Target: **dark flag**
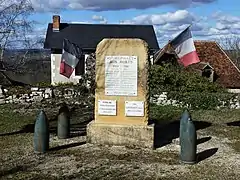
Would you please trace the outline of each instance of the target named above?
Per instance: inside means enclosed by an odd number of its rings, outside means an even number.
[[[82,49],[80,48],[76,45],[70,42],[69,40],[65,39],[64,38],[63,44],[63,48],[61,61],[60,68],[60,74],[64,75],[65,77],[70,78],[75,68],[79,61],[82,54]]]

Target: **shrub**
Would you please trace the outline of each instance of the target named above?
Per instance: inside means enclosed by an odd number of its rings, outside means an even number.
[[[209,82],[208,79],[200,76],[197,73],[184,71],[181,67],[169,65],[167,64],[168,65],[161,66],[157,65],[153,65],[150,71],[150,75],[149,84],[151,91],[151,95],[162,94],[162,92],[178,91],[179,92],[212,92],[210,93],[217,92],[225,92],[226,90],[220,86],[218,84]]]
[[[44,82],[40,82],[36,84],[36,86],[42,88],[51,87],[52,86],[51,83]]]
[[[226,89],[215,83],[210,82],[206,77],[202,77],[198,74],[193,72],[189,72],[178,66],[166,64],[161,66],[157,65],[153,65],[150,72],[150,77],[149,81],[150,91],[151,96],[154,100],[159,97],[157,96],[166,91],[168,100],[177,100],[176,104],[181,104],[182,107],[187,107],[193,109],[215,109],[218,107],[230,107],[230,102],[236,99],[236,94],[227,93]]]
[[[231,101],[235,101],[233,100],[238,98],[236,94],[226,93],[221,93],[195,92],[174,92],[172,91],[167,93],[169,94],[167,95],[168,99],[172,99],[176,100],[179,105],[181,102],[182,107],[187,107],[190,109],[198,109],[209,110],[223,107],[224,108],[230,108],[231,104]]]
[[[30,88],[29,87],[15,86],[13,87],[9,87],[7,92],[6,95],[8,96],[17,95],[18,96],[22,94],[30,94],[31,92]]]

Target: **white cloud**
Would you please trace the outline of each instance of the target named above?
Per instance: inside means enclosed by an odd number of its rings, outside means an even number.
[[[92,19],[96,21],[100,21],[104,20],[104,17],[102,16],[93,15],[92,18]]]
[[[204,3],[210,3],[218,0],[121,0],[117,1],[113,0],[31,0],[33,5],[36,10],[43,11],[54,11],[64,9],[68,9],[83,10],[81,9],[90,10],[102,11],[105,10],[113,10],[134,9],[144,9],[162,6],[163,5],[172,5],[177,7],[186,8],[193,5],[198,5]]]
[[[154,25],[154,28],[157,35],[160,46],[161,46],[169,40],[172,39],[178,34],[191,24],[192,24],[192,31],[194,31],[198,32],[204,30],[205,27],[206,29],[206,24],[203,23],[203,20],[206,20],[206,17],[198,17],[191,13],[186,10],[178,10],[174,12],[170,12],[159,14],[146,14],[138,16],[135,17],[129,20],[125,20],[120,22],[120,23],[127,24],[149,24]]]
[[[131,20],[121,20],[120,19],[119,24],[136,24]]]
[[[222,12],[220,11],[215,13],[211,16],[215,19],[216,23],[216,29],[214,29],[214,33],[215,32],[222,35],[232,34],[236,35],[240,35],[240,17],[238,16],[236,16],[225,14]]]
[[[216,28],[220,30],[224,30],[229,28],[224,24],[220,23],[222,22],[217,22],[216,24]]]
[[[100,23],[105,24],[107,23],[107,19],[102,16],[93,15],[92,18],[92,20]]]
[[[163,14],[142,15],[135,17],[131,20],[122,21],[122,23],[126,24],[130,23],[131,24],[147,24],[160,25],[164,25],[167,23],[173,23],[182,24],[180,23],[191,24],[194,20],[195,22],[195,17],[190,13],[186,10],[179,10],[175,12],[170,12]]]
[[[68,23],[79,24],[91,24],[91,22],[89,21],[72,21]]]
[[[239,23],[240,21],[240,17],[226,14],[222,13],[224,12],[219,11],[215,13],[212,15],[213,18],[220,22],[225,23]]]
[[[129,24],[150,24],[154,25],[154,28],[161,48],[163,46],[167,43],[167,41],[172,39],[178,35],[182,31],[192,23],[191,30],[195,39],[215,39],[219,37],[232,35],[236,35],[240,34],[240,17],[232,16],[223,14],[219,12],[215,13],[213,16],[207,17],[199,17],[191,13],[186,10],[179,10],[175,12],[170,12],[163,14],[153,14],[143,15],[137,16],[129,20],[124,20],[120,23]],[[213,20],[217,24],[212,23]]]

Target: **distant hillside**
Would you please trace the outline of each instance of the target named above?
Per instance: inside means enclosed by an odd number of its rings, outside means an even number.
[[[4,51],[4,55],[6,56],[10,56],[18,54],[20,55],[21,54],[25,54],[27,51],[27,53],[32,55],[35,54],[45,54],[46,56],[50,54],[51,52],[50,50],[46,49],[7,49]]]
[[[5,73],[8,76],[13,80],[21,82],[27,84],[29,84],[33,85],[40,82],[45,82],[50,83],[51,62],[50,60],[51,54],[50,50],[38,49],[31,49],[29,50],[23,49],[19,50],[9,50],[5,51],[4,58],[4,65],[7,70]],[[7,81],[0,77],[0,84],[4,84],[9,85],[9,81]]]
[[[51,54],[51,52],[50,50],[40,49],[20,49],[12,50],[14,49],[9,50],[9,49],[4,51],[4,56],[3,58],[5,62],[13,61],[21,59],[25,58],[24,59],[27,61],[33,59],[45,59],[50,58]]]

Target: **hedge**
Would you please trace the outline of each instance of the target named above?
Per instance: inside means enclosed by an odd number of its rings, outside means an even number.
[[[176,103],[183,107],[187,107],[193,109],[214,109],[222,107],[228,108],[231,106],[231,102],[239,100],[237,94],[228,93],[226,89],[215,83],[210,82],[207,78],[203,77],[196,73],[184,70],[182,67],[166,64],[161,66],[159,65],[153,65],[150,72],[150,80],[149,78],[150,92],[151,96],[153,99],[158,96],[165,92],[167,93],[167,100],[176,100]]]
[[[169,91],[167,95],[168,100],[176,100],[177,105],[178,104],[181,104],[181,107],[187,107],[190,109],[198,109],[209,110],[223,108],[230,108],[234,105],[236,105],[236,102],[239,102],[239,99],[238,94],[226,93],[218,93],[198,92],[177,92]]]
[[[226,90],[222,87],[216,83],[214,83],[210,82],[207,78],[203,77],[202,77],[198,74],[193,72],[189,72],[178,66],[172,66],[167,64],[163,66],[155,65],[151,66],[149,83],[151,90],[151,94],[160,94],[163,92],[175,91],[186,92],[226,92]]]

